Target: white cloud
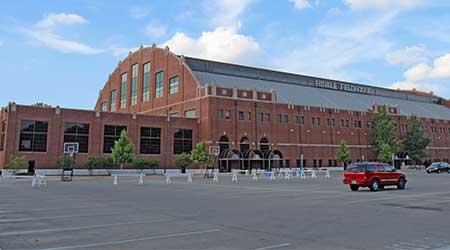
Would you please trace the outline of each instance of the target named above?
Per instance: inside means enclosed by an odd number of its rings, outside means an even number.
[[[428,0],[344,0],[344,3],[348,5],[353,9],[355,10],[368,9],[377,9],[381,10],[394,9],[399,9],[410,8],[415,7],[422,4],[426,2],[428,2]]]
[[[165,36],[167,33],[167,28],[166,26],[155,23],[151,23],[147,25],[145,29],[145,33],[151,38],[159,38]]]
[[[162,45],[165,46],[169,46],[171,50],[178,54],[193,56],[214,60],[230,62],[238,62],[256,55],[261,51],[260,45],[250,36],[238,34],[238,27],[217,27],[214,31],[202,32],[201,36],[197,38],[190,37],[184,33],[177,33]]]
[[[424,46],[410,46],[412,47],[408,47],[394,51],[391,52],[386,55],[386,59],[390,64],[397,65],[403,65],[407,66],[426,61],[425,50]]]
[[[33,40],[32,40],[31,44],[39,45],[54,49],[61,52],[68,53],[91,54],[95,54],[103,52],[103,50],[94,48],[79,42],[68,40],[58,35],[51,32],[35,30],[27,31],[27,32]]]
[[[63,37],[55,33],[54,28],[61,25],[83,24],[87,22],[85,18],[76,14],[54,13],[50,13],[41,20],[36,23],[33,27],[29,28],[21,29],[23,33],[28,35],[32,40],[27,43],[34,45],[47,47],[65,53],[94,54],[103,52],[106,50],[94,48],[81,42],[71,40]]]
[[[134,19],[141,19],[149,15],[149,10],[145,8],[139,7],[133,6],[135,7],[131,7],[128,11],[129,16]]]
[[[76,14],[54,13],[50,13],[36,24],[36,27],[42,29],[52,29],[58,25],[83,24],[87,22],[85,18],[81,16]]]
[[[347,67],[372,61],[378,59],[384,59],[384,56],[391,50],[392,44],[384,35],[384,31],[390,26],[395,16],[395,13],[383,13],[361,19],[357,19],[350,15],[348,19],[343,19],[341,14],[325,21],[303,40],[289,41],[286,54],[278,59],[275,63],[275,67],[283,70],[339,79],[344,80],[354,81],[359,72],[352,72],[346,71]]]
[[[311,5],[308,0],[290,0],[288,1],[294,4],[294,8],[299,10],[307,8],[312,6]]]
[[[241,15],[247,8],[251,4],[256,0],[217,0],[211,1],[207,0],[209,1],[205,1],[206,10],[211,18],[212,24],[218,26],[224,26],[226,27],[235,26],[239,23],[238,19]]]
[[[390,86],[393,88],[410,89],[415,88],[420,90],[437,92],[441,92],[445,89],[443,84],[436,83],[439,81],[446,80],[450,79],[450,53],[449,53],[437,58],[433,61],[433,65],[429,65],[428,63],[420,63],[412,67],[405,72],[404,75],[405,80],[394,83]]]

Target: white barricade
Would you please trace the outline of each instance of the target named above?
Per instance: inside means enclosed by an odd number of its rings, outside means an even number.
[[[305,179],[306,177],[304,170],[301,170],[300,173],[300,177],[301,179]]]
[[[328,168],[326,171],[325,178],[330,178],[330,172]]]
[[[316,172],[317,171],[313,169],[311,173],[311,178],[317,178]]]
[[[271,182],[273,180],[275,180],[275,176],[274,172],[270,172],[270,178]]]
[[[192,184],[192,177],[191,173],[188,173],[187,178],[187,180],[188,184]]]
[[[138,185],[143,185],[144,184],[143,181],[144,174],[140,174],[139,178]]]
[[[111,174],[112,177],[113,175],[113,185],[118,185],[118,178],[121,177],[137,177],[138,179],[138,185],[142,185],[143,184],[143,180],[145,176],[145,174],[143,173],[139,174],[125,173],[122,174],[119,173],[115,174]]]
[[[216,172],[214,172],[213,181],[213,183],[218,183],[219,179],[218,177],[218,173]]]
[[[291,171],[286,171],[284,179],[287,180],[289,180],[291,175]]]
[[[46,186],[47,186],[46,180],[46,176],[44,175],[34,175],[32,181],[32,186],[33,188],[37,186],[37,187]]]
[[[113,185],[117,185],[118,184],[118,180],[117,176],[114,176]]]
[[[253,181],[257,181],[258,179],[256,172],[253,174],[252,175],[252,179]]]
[[[170,175],[167,175],[166,173],[165,178],[166,176],[165,181],[166,184],[171,184],[171,180]]]
[[[237,182],[238,180],[237,175],[237,171],[233,171],[232,182]]]

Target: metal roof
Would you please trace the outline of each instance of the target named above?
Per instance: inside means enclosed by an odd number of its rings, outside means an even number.
[[[372,104],[394,106],[398,107],[401,115],[410,115],[414,114],[420,117],[426,118],[450,120],[450,109],[440,104],[436,104],[438,97],[432,96],[421,96],[405,92],[358,84],[343,82],[341,83],[370,88],[370,92],[364,94],[360,93],[317,87],[312,86],[314,80],[323,78],[318,78],[249,67],[203,60],[194,58],[186,58],[187,63],[200,84],[216,84],[216,85],[230,88],[235,87],[245,89],[256,89],[262,91],[270,91],[274,90],[277,94],[277,102],[301,105],[367,112],[372,110]],[[329,80],[335,82],[340,82],[342,81]]]

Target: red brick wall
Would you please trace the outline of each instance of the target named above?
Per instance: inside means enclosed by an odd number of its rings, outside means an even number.
[[[12,111],[10,106],[8,122],[7,146],[5,150],[5,159],[10,159],[11,155],[20,156],[25,155],[30,160],[36,160],[36,168],[51,168],[55,167],[57,157],[63,154],[64,123],[69,122],[89,123],[90,127],[89,144],[89,149],[88,153],[80,153],[76,155],[76,167],[82,168],[88,155],[103,155],[103,141],[104,125],[122,125],[127,126],[129,136],[133,141],[135,154],[139,154],[139,147],[140,127],[160,127],[162,132],[161,139],[161,155],[140,155],[146,158],[156,159],[160,161],[162,167],[172,167],[173,153],[173,131],[177,128],[182,128],[193,129],[194,137],[193,143],[195,146],[198,131],[197,128],[197,119],[179,118],[171,118],[168,122],[166,117],[142,115],[134,115],[127,113],[121,113],[101,112],[97,113],[93,111],[69,109],[60,109],[60,113],[57,115],[57,108],[44,108],[28,106],[20,106],[16,105],[16,111]],[[20,120],[35,120],[48,121],[47,152],[18,152],[19,145],[20,125]]]

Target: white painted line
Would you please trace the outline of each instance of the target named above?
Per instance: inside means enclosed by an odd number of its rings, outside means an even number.
[[[161,235],[145,237],[125,240],[117,241],[112,241],[108,242],[98,243],[79,245],[66,246],[60,247],[41,249],[42,250],[61,250],[68,249],[87,248],[91,248],[95,247],[113,245],[129,243],[141,241],[160,239],[179,237],[208,233],[217,232],[222,230],[219,229],[212,229],[208,230],[196,231],[189,232],[170,234]]]
[[[24,218],[12,219],[0,220],[0,224],[1,223],[19,222],[26,221],[38,220],[47,219],[53,219],[64,218],[81,217],[100,216],[106,216],[111,215],[124,214],[122,213],[117,212],[115,213],[104,214],[106,213],[87,214],[67,215],[54,216],[50,217],[34,217]]]
[[[126,225],[146,224],[151,223],[170,221],[172,221],[175,219],[159,219],[157,220],[146,221],[138,222],[130,222],[120,223],[104,224],[89,226],[72,227],[64,228],[44,229],[38,230],[16,231],[0,233],[0,237],[7,236],[21,235],[32,234],[42,233],[53,232],[72,231],[77,230],[91,229],[107,227]]]
[[[278,248],[292,245],[289,243],[284,243],[282,244],[274,245],[260,248],[254,249],[252,250],[264,250]]]
[[[371,199],[361,199],[353,201],[346,202],[346,204],[362,203],[375,201],[392,200],[406,199],[413,198],[418,198],[424,196],[444,195],[446,195],[450,194],[449,192],[435,192],[431,193],[426,193],[415,195],[395,195],[391,197],[387,197]],[[355,195],[355,198],[359,198],[361,197],[356,197]]]

